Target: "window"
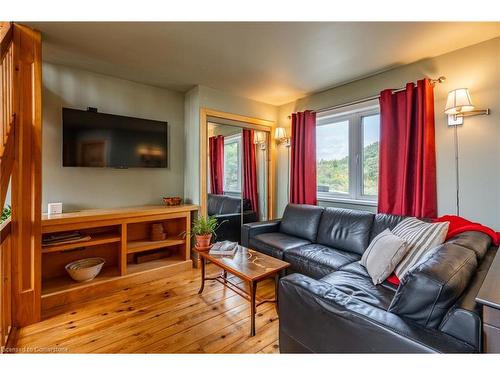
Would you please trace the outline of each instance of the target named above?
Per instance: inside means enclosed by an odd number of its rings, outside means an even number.
[[[332,193],[337,194],[349,194],[349,120],[344,120],[330,123],[317,127],[317,188],[318,192]]]
[[[223,188],[225,193],[241,193],[241,160],[240,156],[241,152],[241,134],[231,136],[224,137],[224,184]]]
[[[362,187],[362,195],[376,197],[378,193],[378,174],[379,152],[380,126],[380,114],[374,114],[362,117],[362,133],[363,137],[362,146],[362,178],[363,182]]]
[[[317,188],[319,200],[333,200],[356,203],[363,202],[373,204],[376,200],[378,192],[378,167],[380,128],[380,116],[377,102],[360,104],[325,113],[317,116],[316,146],[317,150]]]

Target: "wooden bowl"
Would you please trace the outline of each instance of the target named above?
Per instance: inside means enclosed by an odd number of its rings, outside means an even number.
[[[166,206],[177,206],[181,204],[182,200],[182,198],[180,197],[164,197],[163,200]]]
[[[98,257],[94,258],[88,258],[75,261],[68,264],[64,267],[72,279],[78,282],[82,282],[91,280],[95,278],[100,272],[105,262],[105,259]]]

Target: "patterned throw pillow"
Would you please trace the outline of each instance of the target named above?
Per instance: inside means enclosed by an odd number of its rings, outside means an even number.
[[[412,217],[402,220],[392,231],[393,234],[406,241],[408,245],[408,252],[395,269],[396,276],[401,280],[404,276],[423,256],[426,252],[443,243],[446,237],[449,225],[449,222],[435,223],[427,223]]]
[[[392,234],[390,230],[386,229],[374,238],[364,253],[360,261],[360,264],[365,267],[372,280],[375,285],[382,283],[394,270],[395,268],[407,252],[408,247],[405,241],[398,237]]]

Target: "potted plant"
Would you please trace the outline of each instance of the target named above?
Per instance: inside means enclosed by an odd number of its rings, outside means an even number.
[[[192,233],[196,239],[196,248],[208,248],[211,242],[212,236],[216,237],[215,231],[225,222],[218,223],[216,217],[212,216],[205,217],[201,216],[193,220]]]
[[[11,212],[11,207],[12,206],[8,205],[7,206],[3,208],[3,210],[1,214],[0,224],[4,222],[5,221],[10,218],[12,211]]]

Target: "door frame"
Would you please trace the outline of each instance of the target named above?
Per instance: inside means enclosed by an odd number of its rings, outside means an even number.
[[[208,138],[208,118],[212,117],[220,119],[240,122],[242,128],[268,132],[269,136],[268,154],[267,193],[267,201],[268,220],[273,219],[275,214],[275,168],[277,147],[273,139],[273,133],[276,126],[276,122],[217,110],[204,107],[200,108],[200,168],[200,213],[203,217],[207,215],[207,195],[208,191],[207,182],[207,162],[209,157]]]

